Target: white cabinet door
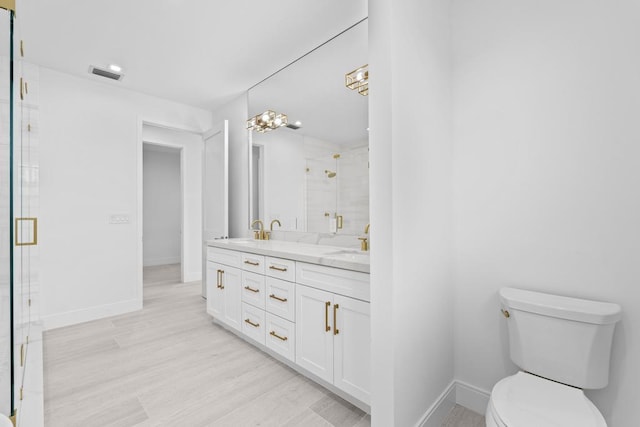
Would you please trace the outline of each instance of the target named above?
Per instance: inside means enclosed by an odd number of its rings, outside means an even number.
[[[333,294],[301,285],[296,285],[296,363],[326,381],[333,382],[333,341],[332,315]]]
[[[242,327],[241,320],[242,311],[241,300],[241,270],[233,267],[221,266],[220,280],[222,293],[224,294],[223,299],[223,311],[221,321],[231,327],[241,331]]]
[[[207,291],[207,313],[219,320],[221,320],[223,316],[224,302],[223,303],[224,293],[220,286],[220,272],[225,266],[211,261],[207,261],[206,279]]]
[[[334,385],[365,403],[370,404],[370,381],[371,373],[370,304],[359,300],[334,294],[333,305],[331,315],[335,321],[333,333],[334,343],[334,374],[333,381]]]

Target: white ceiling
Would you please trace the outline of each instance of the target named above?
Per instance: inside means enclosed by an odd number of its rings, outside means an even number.
[[[363,18],[367,16],[367,0],[328,0],[314,1],[284,0],[275,1],[239,0],[222,1],[216,0],[128,0],[97,1],[93,0],[20,0],[17,5],[17,29],[19,37],[25,40],[25,59],[43,66],[86,78],[208,109],[215,109],[269,75]],[[89,65],[106,66],[114,62],[123,67],[125,76],[121,83],[88,74]]]

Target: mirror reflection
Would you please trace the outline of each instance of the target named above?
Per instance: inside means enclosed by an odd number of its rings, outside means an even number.
[[[359,69],[367,63],[367,21],[365,20],[329,41],[249,90],[249,111],[254,129],[250,132],[251,156],[251,220],[262,219],[267,226],[275,220],[274,229],[323,233],[361,234],[369,219],[368,101],[365,90],[354,87],[354,91],[346,86],[346,75],[354,71],[350,77],[351,81],[362,79],[367,71]]]

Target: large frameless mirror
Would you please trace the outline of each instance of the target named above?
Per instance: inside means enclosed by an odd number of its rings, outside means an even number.
[[[249,132],[251,178],[250,183],[250,220],[262,219],[267,226],[278,219],[281,230],[322,233],[361,234],[369,220],[368,104],[367,92],[352,85],[355,91],[347,87],[347,73],[359,82],[366,76],[368,30],[367,20],[363,20],[249,90],[248,95],[249,113],[253,118],[254,130]],[[265,112],[264,121],[272,124],[272,129],[257,129]]]

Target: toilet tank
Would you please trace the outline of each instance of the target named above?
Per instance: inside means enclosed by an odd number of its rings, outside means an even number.
[[[512,288],[502,288],[499,292],[500,301],[507,321],[509,337],[510,356],[513,362],[524,371],[565,384],[584,389],[597,389],[606,387],[608,383],[611,346],[615,324],[621,318],[621,307],[617,304],[579,299],[518,289]]]

